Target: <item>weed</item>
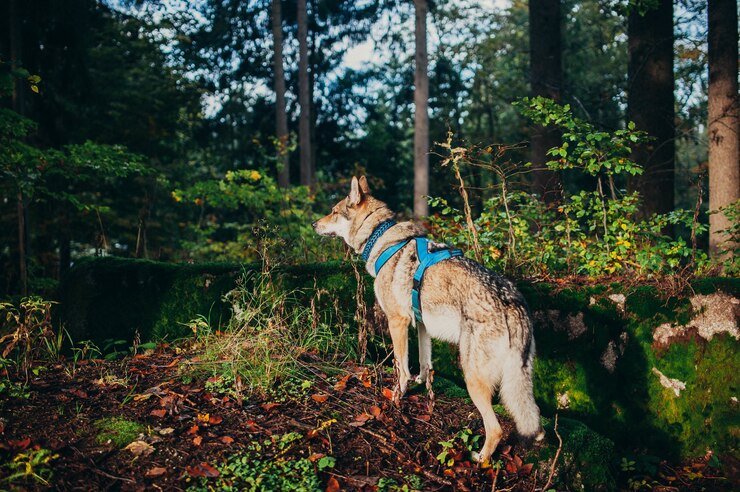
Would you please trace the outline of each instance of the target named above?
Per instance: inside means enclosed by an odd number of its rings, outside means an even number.
[[[251,443],[246,452],[230,456],[224,463],[217,467],[220,476],[214,481],[200,478],[188,489],[192,491],[209,490],[219,490],[230,491],[243,490],[250,491],[273,490],[305,492],[322,491],[317,471],[325,470],[335,465],[335,458],[327,456],[319,459],[315,465],[306,458],[294,459],[286,459],[282,458],[302,436],[296,433],[288,433],[258,442]]]
[[[118,417],[111,417],[98,420],[94,424],[98,432],[95,440],[100,444],[111,444],[118,448],[122,448],[135,440],[138,436],[146,431],[146,427],[141,424]]]
[[[28,372],[31,362],[38,359],[57,360],[61,347],[61,337],[53,331],[51,320],[51,307],[53,303],[36,296],[22,298],[18,305],[8,302],[0,302],[0,347],[2,351],[1,355],[4,360],[8,360],[8,355],[15,354],[15,365],[28,381]]]
[[[49,466],[52,461],[59,457],[48,449],[40,448],[36,449],[27,450],[18,454],[9,462],[3,466],[9,471],[9,476],[3,480],[13,486],[20,486],[29,481],[33,481],[48,486],[53,476],[53,472]]]
[[[442,451],[436,457],[440,464],[449,467],[454,465],[456,456],[463,451],[467,451],[467,454],[475,451],[481,436],[475,435],[467,426],[460,431],[450,440],[438,442],[442,447]]]

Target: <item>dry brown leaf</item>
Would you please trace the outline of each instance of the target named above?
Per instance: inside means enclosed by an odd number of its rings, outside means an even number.
[[[323,403],[328,399],[329,395],[325,394],[314,394],[310,396],[315,402],[319,403]]]
[[[150,412],[150,415],[152,415],[159,418],[163,418],[166,414],[166,410],[164,409],[155,409]]]
[[[340,490],[340,485],[336,478],[334,477],[330,477],[327,483],[326,492],[339,492]]]
[[[137,440],[139,441],[134,441],[127,445],[124,449],[129,451],[135,456],[148,456],[154,452],[154,448],[149,444],[143,441]]]
[[[193,444],[196,446],[200,446],[202,441],[202,436],[195,436],[193,439]]]
[[[149,477],[158,477],[164,475],[167,471],[167,469],[162,467],[154,467],[147,471],[146,476]]]

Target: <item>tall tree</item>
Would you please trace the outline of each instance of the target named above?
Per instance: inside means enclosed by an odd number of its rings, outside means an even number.
[[[709,210],[717,210],[740,199],[740,101],[738,97],[738,20],[735,0],[708,0],[708,20],[709,34],[708,38],[709,76],[708,118],[709,196]],[[721,250],[728,250],[726,246],[722,246],[724,239],[720,231],[727,229],[730,225],[728,218],[721,212],[710,215],[710,229],[709,246],[710,254],[716,254]]]
[[[285,96],[286,88],[283,61],[283,40],[281,0],[272,0],[272,20],[274,85],[275,97],[275,115],[277,146],[278,184],[284,188],[290,185],[290,173],[288,148],[288,125]]]
[[[415,10],[415,48],[414,105],[415,109],[414,124],[414,216],[420,218],[428,215],[428,205],[426,197],[429,193],[429,122],[428,109],[429,87],[426,19],[428,10],[427,0],[414,0]]]
[[[560,0],[530,0],[529,5],[530,74],[531,91],[533,96],[543,96],[560,102],[562,85],[561,12]],[[557,200],[558,195],[557,191],[561,186],[558,174],[545,168],[545,163],[551,160],[546,154],[549,149],[560,145],[560,133],[557,129],[538,126],[533,129],[531,137],[531,161],[533,165],[533,189],[547,201]]]
[[[19,276],[21,294],[28,295],[28,280],[26,250],[27,244],[26,215],[26,208],[23,190],[19,189],[16,196],[17,208]],[[11,68],[17,71],[20,67],[22,53],[22,42],[20,4],[19,0],[10,0],[8,21],[9,23]],[[23,80],[19,77],[14,77],[14,83],[12,95],[12,102],[13,110],[23,116],[25,108]]]
[[[633,5],[628,15],[628,119],[635,122],[637,128],[646,132],[654,139],[649,142],[634,146],[631,159],[643,166],[644,173],[631,179],[629,185],[630,189],[638,191],[642,198],[642,212],[644,216],[672,211],[674,207],[675,144],[673,46],[674,41],[672,0],[656,0],[657,6],[642,11],[638,2]]]
[[[314,186],[314,175],[311,163],[311,147],[310,122],[311,94],[308,67],[308,25],[306,0],[297,0],[297,26],[299,46],[299,102],[300,106],[299,129],[300,173],[301,185]]]

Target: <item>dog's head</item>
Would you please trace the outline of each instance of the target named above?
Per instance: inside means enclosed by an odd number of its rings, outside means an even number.
[[[359,178],[353,177],[351,181],[351,187],[349,195],[334,206],[330,214],[320,219],[313,223],[313,227],[317,233],[323,236],[339,236],[350,245],[350,234],[353,229],[352,226],[357,218],[365,216],[366,209],[371,199],[367,180],[365,176]]]

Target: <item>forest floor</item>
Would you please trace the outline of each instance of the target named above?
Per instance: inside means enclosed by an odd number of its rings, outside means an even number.
[[[360,490],[543,490],[551,473],[550,462],[535,463],[519,445],[512,446],[512,423],[503,417],[504,438],[494,458],[494,466],[480,466],[469,461],[470,448],[481,445],[474,436],[484,434],[478,414],[470,401],[439,395],[430,414],[426,395],[419,392],[407,395],[399,409],[389,400],[392,377],[384,367],[345,364],[327,374],[325,364],[306,355],[304,365],[313,376],[313,381],[288,382],[279,395],[241,398],[218,379],[201,380],[188,377],[180,367],[197,361],[197,356],[162,346],[155,352],[112,361],[94,360],[33,366],[27,385],[5,387],[0,404],[0,489],[111,490]],[[653,481],[652,490],[711,490],[728,482],[708,467],[705,459],[672,467],[663,464],[662,484]],[[467,425],[473,433],[460,432]]]

